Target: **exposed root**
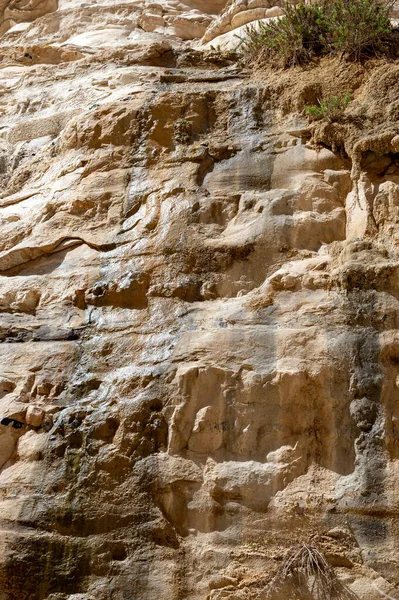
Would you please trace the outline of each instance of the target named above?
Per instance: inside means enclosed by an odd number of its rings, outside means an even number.
[[[290,551],[281,565],[276,575],[266,591],[265,598],[270,600],[355,600],[359,597],[339,581],[333,569],[316,546],[303,543]]]

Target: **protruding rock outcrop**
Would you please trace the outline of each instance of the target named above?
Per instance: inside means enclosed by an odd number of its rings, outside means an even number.
[[[231,0],[227,5],[218,18],[211,23],[206,32],[202,40],[204,44],[209,42],[220,36],[253,22],[280,16],[284,13],[281,2],[273,2],[273,0]],[[239,42],[239,38],[237,38],[237,45]]]

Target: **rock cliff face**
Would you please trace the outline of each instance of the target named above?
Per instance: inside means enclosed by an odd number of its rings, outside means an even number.
[[[264,591],[286,552],[297,542],[314,539],[343,581],[363,600],[376,600],[383,593],[399,597],[398,556],[399,377],[398,262],[399,149],[396,145],[399,68],[377,62],[369,68],[326,62],[311,71],[253,76],[242,68],[235,55],[202,48],[199,39],[219,23],[242,25],[235,2],[215,21],[225,1],[198,0],[166,1],[61,0],[1,2],[0,225],[0,600],[253,600],[267,597]],[[312,133],[319,146],[309,143],[311,132],[300,113],[304,105],[337,88],[351,88],[368,143],[328,126]],[[244,2],[241,12],[268,10],[264,2]]]

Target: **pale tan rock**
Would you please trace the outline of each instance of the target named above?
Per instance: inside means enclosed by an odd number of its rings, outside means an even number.
[[[263,8],[265,7],[265,0],[248,0],[247,3],[247,5],[248,9]]]
[[[165,26],[165,21],[161,14],[148,13],[144,13],[144,14],[140,16],[138,20],[138,24],[144,31],[151,32],[155,31],[157,28],[161,28]]]
[[[274,6],[268,9],[267,9],[264,16],[266,19],[279,17],[284,15],[284,11],[281,6]]]
[[[168,34],[175,36],[184,40],[191,40],[194,38],[201,38],[204,34],[210,22],[210,19],[204,16],[195,15],[187,15],[170,16],[166,20],[167,25],[165,31]]]
[[[268,0],[234,0],[228,3],[216,21],[209,26],[202,39],[202,43],[206,44],[215,39],[213,43],[218,45],[221,40],[217,39],[221,36],[233,30],[243,28],[235,33],[238,34],[240,32],[245,33],[245,26],[249,23],[261,20],[266,16],[268,16],[267,11],[270,6]],[[269,16],[275,16],[273,13]]]
[[[1,377],[0,380],[0,392],[2,396],[6,395],[10,393],[14,390],[16,386],[15,382],[10,379],[6,377]]]
[[[34,20],[48,13],[56,10],[58,5],[57,0],[50,0],[27,2],[20,2],[17,0],[3,0],[3,1],[0,7],[0,30],[2,34],[16,23],[28,21],[29,22]]]
[[[228,53],[206,50],[198,43],[205,30],[223,33],[229,48],[245,28],[228,29],[254,15],[279,16],[282,8],[259,0],[228,3],[221,19],[212,16],[226,4],[207,0],[130,2],[59,0],[58,6],[18,3],[19,16],[3,25],[0,122],[0,366],[0,586],[8,600],[110,600],[153,599],[260,598],[286,551],[299,541],[316,540],[342,580],[362,599],[381,597],[373,582],[385,593],[398,598],[397,529],[399,435],[398,368],[399,362],[397,248],[398,169],[393,129],[377,151],[374,133],[356,147],[360,177],[353,182],[349,156],[310,145],[311,128],[301,110],[317,93],[314,71],[273,73],[250,77]],[[388,81],[379,110],[396,94],[396,64],[386,65],[376,86],[368,70],[356,72],[358,102]],[[322,93],[333,93],[349,65],[320,62]]]
[[[235,29],[248,23],[262,19],[267,16],[266,9],[262,8],[255,8],[238,13],[232,17],[231,24],[231,28]]]
[[[25,461],[41,461],[45,453],[48,442],[48,436],[39,434],[33,431],[28,431],[25,435],[21,437],[19,441],[17,450],[20,460]]]
[[[45,412],[42,408],[32,405],[27,408],[26,416],[26,420],[27,424],[36,427],[40,427],[44,420]]]

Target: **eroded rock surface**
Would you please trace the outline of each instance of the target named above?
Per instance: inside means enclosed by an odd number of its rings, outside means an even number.
[[[203,43],[209,42],[234,30],[240,29],[242,31],[243,26],[262,20],[280,16],[284,13],[283,9],[284,3],[277,0],[231,0],[226,6],[217,19],[214,19],[208,28],[203,38]],[[239,36],[236,40],[237,45],[239,42]],[[215,43],[220,42],[219,38]]]
[[[57,2],[3,2],[0,140],[0,285],[0,597],[4,600],[153,600],[239,600],[261,598],[287,549],[313,536],[341,578],[363,600],[398,594],[398,371],[399,357],[397,228],[399,196],[399,167],[392,107],[389,142],[383,147],[359,144],[354,178],[352,159],[328,143],[330,130],[319,132],[325,147],[314,147],[300,109],[323,91],[310,79],[251,78],[234,55],[199,48],[199,40],[226,3],[205,1],[127,2],[61,0]],[[358,89],[359,105],[375,90],[370,73],[348,66],[347,78]],[[326,89],[342,78],[342,65],[327,66]],[[385,66],[387,84],[396,89],[396,69]],[[269,10],[263,2],[247,2],[246,10]]]

